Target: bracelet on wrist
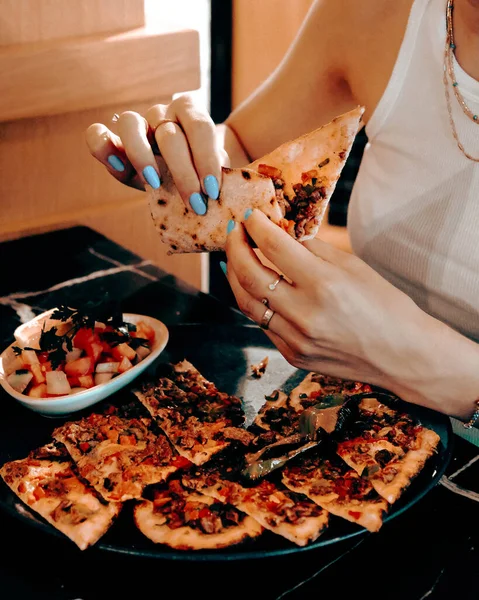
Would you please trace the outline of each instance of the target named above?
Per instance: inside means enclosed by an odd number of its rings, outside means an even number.
[[[471,418],[468,422],[464,423],[463,426],[466,429],[472,429],[479,420],[479,399],[475,401],[476,408]]]

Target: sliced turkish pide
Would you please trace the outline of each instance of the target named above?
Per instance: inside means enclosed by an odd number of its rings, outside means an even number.
[[[295,492],[303,494],[332,514],[358,524],[372,532],[378,531],[382,524],[384,515],[388,508],[388,503],[376,493],[370,482],[366,479],[361,477],[338,457],[322,458],[315,453],[310,453],[295,460],[292,466],[286,465],[283,471],[282,481],[287,488]]]
[[[155,543],[165,544],[173,548],[183,550],[218,549],[238,544],[258,536],[264,531],[258,522],[230,505],[215,501],[212,497],[185,489],[178,480],[174,480],[153,491],[153,500],[144,500],[134,508],[135,523],[142,533]]]
[[[164,481],[179,468],[185,466],[181,457],[176,456],[165,435],[153,433],[150,429],[152,423],[151,419],[125,419],[113,414],[93,414],[76,422],[69,422],[53,431],[54,439],[64,444],[75,463],[81,477],[88,481],[107,501],[118,502],[141,497],[144,488],[148,485]]]
[[[375,398],[362,399],[359,405],[360,417],[354,424],[346,439],[338,444],[337,453],[356,472],[369,480],[376,491],[391,504],[396,501],[418,473],[422,470],[428,458],[434,454],[440,442],[440,437],[434,431],[427,429],[409,415],[392,409]]]
[[[279,390],[275,390],[268,396],[266,396],[266,400],[258,412],[253,422],[254,426],[265,431],[270,431],[282,437],[291,435],[297,431],[299,416],[295,410],[291,407],[288,395]]]
[[[0,470],[0,476],[10,488],[23,502],[71,540],[82,550],[96,543],[108,530],[119,513],[122,505],[118,503],[108,503],[92,488],[79,478],[66,452],[52,445],[48,445],[31,453],[29,457],[4,464]]]
[[[140,390],[134,392],[138,399],[156,420],[180,455],[197,465],[202,465],[235,441],[247,446],[255,436],[239,426],[245,421],[240,399],[217,390],[216,386],[207,380],[186,360],[174,366],[170,373],[172,379],[164,377],[153,383],[145,383]]]
[[[300,546],[304,546],[318,538],[328,525],[328,513],[303,495],[292,492],[282,485],[267,481],[247,487],[232,479],[238,479],[238,470],[239,464],[234,464],[234,458],[230,465],[227,460],[221,461],[213,465],[209,464],[199,469],[193,469],[183,475],[182,480],[185,486],[200,492],[224,503],[233,505],[241,511],[251,516],[265,528],[277,534]]]

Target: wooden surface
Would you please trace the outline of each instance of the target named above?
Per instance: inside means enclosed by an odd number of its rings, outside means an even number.
[[[37,42],[49,40],[118,31],[140,27],[144,26],[144,0],[0,0],[0,46]]]
[[[233,5],[233,81],[232,98],[234,107],[246,98],[268,77],[279,64],[297,33],[311,5],[313,0],[234,0]]]
[[[196,88],[200,86],[198,32],[190,30],[159,34],[147,29],[139,29],[126,34],[90,39],[81,38],[42,44],[38,46],[12,46],[0,50],[0,121],[86,110],[95,107],[125,103],[154,96],[160,89],[163,96]]]

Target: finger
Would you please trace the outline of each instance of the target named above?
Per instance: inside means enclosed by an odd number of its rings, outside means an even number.
[[[352,255],[337,248],[318,238],[313,238],[315,239],[308,240],[302,243],[304,247],[305,247],[316,256],[328,262],[337,266],[346,267],[351,260]]]
[[[273,223],[259,210],[249,211],[245,214],[249,215],[243,223],[248,233],[262,253],[290,279],[298,285],[309,287],[320,275],[317,269],[327,266],[326,262],[320,260],[306,248],[278,226]]]
[[[155,132],[155,138],[160,152],[167,164],[179,193],[187,206],[192,208],[195,213],[201,215],[207,214],[207,202],[202,193],[199,179],[195,169],[187,139],[179,124],[170,121],[164,122],[165,118],[172,119],[165,116],[163,105],[157,105],[148,110],[148,122]]]
[[[183,95],[176,99],[170,106],[167,112],[168,118],[175,118],[179,122],[185,133],[189,144],[195,169],[200,181],[202,190],[211,200],[218,200],[222,179],[221,167],[225,161],[225,154],[220,152],[217,143],[216,128],[214,123],[207,111],[198,107],[189,95]]]
[[[152,148],[147,136],[148,130],[148,125],[145,119],[137,113],[132,111],[127,111],[121,114],[117,123],[119,134],[127,155],[131,163],[142,181],[150,186],[154,189],[158,189],[161,183],[158,169]]]
[[[239,308],[244,314],[256,323],[260,325],[268,307],[245,291],[240,284],[236,273],[232,267],[228,264],[227,273],[227,277]],[[278,335],[283,339],[290,339],[297,335],[295,328],[285,319],[280,314],[275,312],[268,324],[268,330]]]
[[[269,286],[274,284],[279,277],[277,272],[263,265],[249,244],[245,229],[241,224],[236,224],[228,236],[226,247],[229,267],[233,269],[242,288],[257,300],[266,299],[270,307],[289,321],[294,323],[301,311],[302,294],[292,285],[283,279],[272,290]]]
[[[95,158],[105,166],[110,173],[119,181],[132,187],[138,187],[143,190],[143,184],[139,182],[134,169],[127,157],[120,138],[113,133],[104,125],[100,123],[94,123],[87,128],[85,135],[86,142],[90,152]]]

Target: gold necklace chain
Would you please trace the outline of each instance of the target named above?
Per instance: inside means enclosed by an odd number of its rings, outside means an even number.
[[[461,152],[469,159],[475,162],[479,162],[479,158],[474,157],[467,152],[464,147],[459,138],[452,113],[451,98],[449,90],[449,82],[448,77],[451,81],[453,90],[456,98],[466,116],[476,124],[479,124],[479,116],[472,111],[467,105],[459,90],[458,83],[455,76],[453,56],[456,46],[454,42],[453,17],[452,18],[454,6],[453,0],[448,0],[446,15],[447,32],[446,39],[444,59],[444,74],[443,78],[445,89],[445,93],[450,124],[454,138]]]

